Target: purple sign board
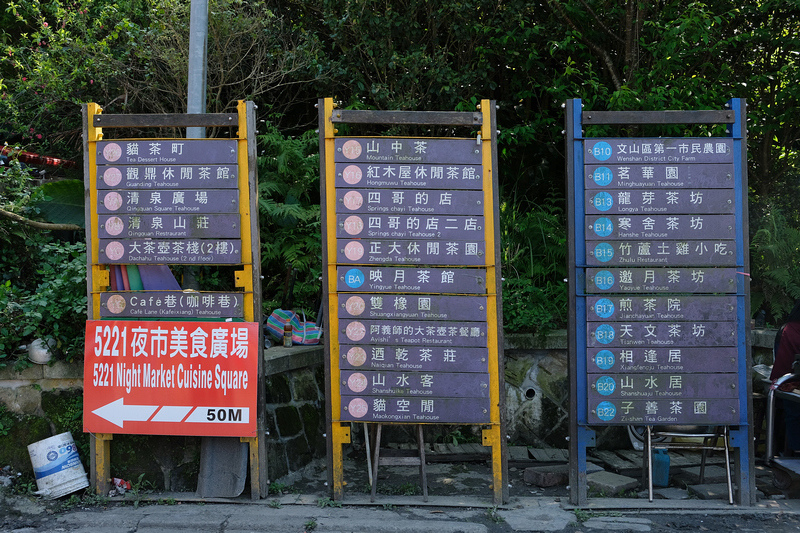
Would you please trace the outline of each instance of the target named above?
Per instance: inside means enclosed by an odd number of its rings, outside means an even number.
[[[150,239],[135,240],[123,239],[117,240],[99,239],[100,256],[97,260],[98,264],[241,264],[241,240],[219,240],[215,239],[193,240],[172,240]]]
[[[476,373],[392,372],[388,371],[341,371],[340,393],[344,396],[360,395],[381,396],[387,395],[392,396],[441,398],[445,397],[462,398],[484,398],[489,396],[489,374]]]
[[[474,268],[438,268],[380,267],[338,266],[337,271],[337,292],[385,292],[486,294],[486,270]]]
[[[596,321],[621,321],[722,321],[735,320],[737,313],[737,302],[735,296],[703,296],[684,294],[676,294],[667,296],[648,295],[644,296],[619,295],[597,296],[587,296],[587,320],[591,322]]]
[[[342,319],[340,325],[342,340],[342,344],[397,345],[426,346],[460,346],[487,347],[486,331],[487,327],[486,322],[404,321],[352,320]]]
[[[166,140],[153,139],[149,140],[101,141],[97,143],[97,156],[96,160],[98,165],[114,164],[119,165],[184,165],[237,164],[237,141],[209,139],[195,140],[172,139]]]
[[[347,346],[347,350],[342,350],[342,357],[339,368],[348,369],[397,371],[446,372],[471,372],[484,373],[488,371],[488,348],[475,347],[411,346],[404,345],[396,346],[381,346],[365,344],[361,346],[355,345]]]
[[[605,265],[612,266],[690,266],[732,266],[736,265],[735,250],[735,240],[697,240],[685,241],[645,240],[643,241],[587,241],[586,248],[587,264],[593,266]]]
[[[483,235],[484,216],[446,216],[428,215],[350,214],[338,214],[336,236],[345,238],[356,237],[410,239],[447,239],[454,240],[481,239]]]
[[[374,397],[364,396],[351,397],[343,398],[342,420],[349,421],[416,424],[421,423],[476,424],[490,423],[490,398],[415,398],[383,396]]]
[[[462,190],[405,190],[361,189],[356,190],[336,189],[337,213],[381,213],[399,215],[403,214],[412,215],[484,215],[484,195],[482,191]]]
[[[590,373],[619,373],[623,374],[642,373],[712,373],[732,372],[736,370],[737,350],[736,346],[714,347],[635,347],[591,348],[587,349],[587,367]]]
[[[449,189],[447,190],[464,189],[481,190],[483,185],[483,170],[480,164],[467,165],[461,164],[439,165],[422,164],[370,163],[339,163],[335,164],[336,173],[335,186],[343,188],[357,187],[376,188]]]
[[[163,165],[141,166],[97,166],[97,189],[166,189],[231,188],[238,188],[238,165],[233,165],[210,165],[206,166],[192,165],[183,165],[169,166]]]
[[[437,139],[382,137],[373,138],[339,138],[335,140],[335,153],[334,158],[336,162],[369,162],[387,164],[391,163],[400,164],[444,164],[453,163],[463,165],[480,165],[482,161],[482,155],[481,144],[471,139]]]
[[[621,425],[639,424],[644,425],[682,424],[705,425],[735,425],[740,423],[740,412],[738,398],[728,398],[666,399],[615,399],[607,400],[596,398],[589,401],[588,424]]]
[[[704,268],[700,267],[674,268],[657,267],[653,268],[587,268],[586,273],[586,292],[594,294],[613,293],[736,293],[736,277],[741,274],[734,268]]]
[[[615,214],[613,215],[594,215],[586,217],[586,229],[585,234],[587,240],[654,239],[679,239],[683,240],[698,239],[735,239],[735,215],[705,215],[701,214],[689,215],[625,215]]]
[[[195,317],[208,318],[243,318],[243,293],[160,291],[125,292],[106,292],[100,294],[100,316],[104,318],[138,318],[142,319]]]
[[[343,318],[359,317],[365,319],[418,320],[436,320],[487,321],[487,298],[480,296],[456,296],[376,293],[374,294],[338,294],[339,308],[339,316]]]
[[[596,347],[667,347],[736,346],[736,322],[677,322],[593,322],[587,324],[587,346],[591,348]]]
[[[588,139],[584,141],[584,160],[587,165],[598,164],[652,164],[656,163],[667,164],[732,163],[733,163],[733,138],[694,138],[682,137],[680,138],[622,138]]]
[[[733,189],[634,189],[630,190],[622,189],[611,189],[596,191],[586,191],[584,206],[587,214],[592,215],[615,214],[625,214],[632,215],[636,214],[647,215],[660,214],[664,215],[685,214],[735,214],[735,193]]]
[[[198,189],[196,190],[166,190],[162,191],[142,190],[98,191],[98,200],[97,213],[102,214],[114,214],[118,213],[139,214],[194,214],[239,213],[239,189]]]
[[[354,240],[337,239],[336,261],[340,264],[408,264],[437,265],[457,265],[472,266],[485,264],[485,242],[481,241],[473,242],[466,241],[432,240],[380,240],[376,239],[362,240],[358,239]]]
[[[239,238],[241,234],[240,219],[239,214],[205,215],[132,215],[124,214],[122,215],[103,215],[99,216],[98,233],[100,239],[123,238],[167,238],[171,239],[188,238]]]
[[[585,185],[586,190],[597,189],[620,189],[633,188],[640,189],[663,188],[690,188],[694,189],[717,188],[733,188],[734,165],[730,164],[648,164],[636,164],[632,165],[586,165],[584,174],[586,178]]]
[[[615,374],[589,374],[589,395],[590,401],[604,398],[651,398],[655,399],[660,398],[684,399],[689,398],[738,398],[738,377],[735,373],[694,373],[690,374],[670,373],[650,373],[625,375]]]

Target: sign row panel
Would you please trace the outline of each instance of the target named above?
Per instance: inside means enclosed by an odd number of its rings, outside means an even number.
[[[481,165],[477,164],[468,165],[460,164],[440,165],[422,164],[336,163],[335,168],[336,175],[335,186],[343,188],[358,186],[368,188],[403,188],[426,189],[468,189],[481,190],[483,185],[483,170]]]
[[[618,189],[616,190],[604,190],[585,195],[584,206],[586,214],[678,214],[735,214],[735,189]]]
[[[737,303],[737,296],[701,296],[686,294],[677,294],[666,296],[647,295],[643,296],[587,296],[587,318],[588,322],[612,320],[635,321],[722,321],[736,319]]]
[[[238,188],[238,165],[163,165],[141,166],[135,165],[97,166],[97,189],[162,189],[166,190],[206,188],[211,189]]]
[[[616,424],[620,425],[641,424],[654,425],[675,424],[720,425],[718,424],[734,425],[739,424],[739,398],[730,398],[664,399],[601,400],[597,398],[589,401],[588,424]]]
[[[338,316],[343,318],[358,317],[365,319],[418,320],[436,320],[485,321],[487,317],[487,298],[482,296],[456,296],[378,293],[352,295],[354,294],[338,294],[339,309]]]
[[[233,164],[237,163],[237,141],[225,139],[180,140],[176,139],[150,139],[148,140],[125,140],[101,141],[96,143],[97,151],[96,165],[118,164],[123,165],[190,165]]]
[[[406,345],[382,346],[365,344],[363,345],[349,345],[341,351],[342,357],[339,368],[348,369],[355,369],[395,371],[484,372],[488,372],[488,347],[438,346],[410,346]]]
[[[736,321],[724,322],[671,322],[605,322],[601,323],[593,322],[587,324],[587,346],[592,347],[681,346],[735,346],[737,339]]]
[[[607,239],[611,240],[634,239],[638,240],[649,239],[735,239],[735,215],[706,215],[698,214],[692,215],[624,215],[586,216],[586,240],[593,240]]]
[[[100,316],[104,318],[108,317],[155,318],[176,317],[225,318],[240,318],[244,316],[244,293],[177,291],[127,291],[125,292],[105,292],[100,294]]]
[[[337,268],[337,292],[384,292],[470,294],[486,294],[486,270],[479,268],[405,267],[383,266],[358,267],[341,266]]]
[[[586,293],[737,293],[736,277],[741,274],[734,268],[705,268],[701,267],[673,268],[658,267],[654,268],[586,268]]]
[[[411,164],[443,164],[478,165],[482,163],[481,143],[471,139],[433,139],[389,137],[375,137],[371,138],[335,138],[335,150],[334,161],[339,162],[361,162]]]
[[[732,266],[736,266],[735,247],[735,240],[659,240],[586,242],[586,265],[594,266],[605,265],[614,266],[618,265],[655,266]]]
[[[736,372],[730,373],[693,373],[689,374],[671,373],[648,373],[624,375],[608,374],[597,375],[589,374],[589,399],[613,398],[738,398],[738,377]]]
[[[586,164],[611,163],[641,164],[664,163],[698,164],[703,163],[733,163],[733,138],[635,138],[624,138],[588,139],[584,141],[584,157]]]
[[[731,372],[735,370],[738,353],[735,346],[712,347],[714,348],[702,347],[649,346],[639,347],[588,348],[587,353],[587,367],[590,373],[621,373],[626,374],[652,372]]]
[[[697,189],[720,188],[733,188],[734,164],[635,164],[633,165],[588,165],[584,166],[585,184],[585,189],[601,189],[605,188],[614,189],[639,188],[643,189],[660,188],[690,188]]]
[[[491,422],[490,411],[490,398],[424,398],[355,396],[343,403],[341,416],[343,421],[379,422],[388,423],[434,423],[463,424],[482,424]]]

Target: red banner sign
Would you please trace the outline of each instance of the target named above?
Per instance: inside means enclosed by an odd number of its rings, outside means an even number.
[[[96,433],[220,436],[256,436],[257,369],[259,328],[257,323],[239,322],[109,321],[91,320],[87,322],[84,372],[84,431]]]

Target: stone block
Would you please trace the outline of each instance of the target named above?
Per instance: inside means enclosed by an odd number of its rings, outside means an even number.
[[[290,402],[292,398],[289,382],[289,378],[287,374],[278,374],[276,375],[268,376],[266,379],[265,402],[268,404],[282,404]]]
[[[590,488],[607,496],[612,496],[631,489],[638,487],[639,481],[633,478],[605,471],[600,471],[587,475],[587,482]]]
[[[705,469],[704,484],[722,483],[726,483],[727,476],[724,466],[712,465],[706,465]],[[696,484],[700,483],[700,467],[693,467],[683,468],[680,470],[681,476],[684,479],[690,484]]]
[[[76,364],[70,364],[63,361],[56,361],[51,365],[40,365],[43,373],[43,378],[48,379],[66,379],[68,380],[83,379],[83,366]]]
[[[4,368],[0,368],[0,381],[40,380],[43,376],[43,365],[33,365],[27,368],[18,371],[14,369],[13,364]]]
[[[569,466],[564,464],[558,464],[560,465],[531,467],[525,468],[523,475],[523,479],[525,483],[541,487],[550,487],[568,484],[569,474]]]
[[[302,432],[303,426],[302,421],[296,407],[292,406],[283,406],[285,407],[280,407],[275,410],[275,417],[279,435],[281,437],[291,437],[297,435]]]
[[[293,391],[293,399],[298,402],[303,401],[319,401],[321,396],[312,370],[304,370],[293,373],[290,379]]]

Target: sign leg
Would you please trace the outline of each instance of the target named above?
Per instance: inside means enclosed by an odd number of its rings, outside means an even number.
[[[90,474],[91,482],[95,489],[95,494],[103,496],[107,495],[111,488],[110,465],[110,451],[113,434],[90,434]]]

